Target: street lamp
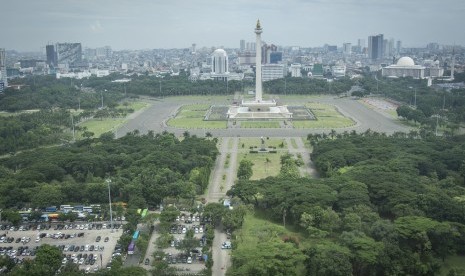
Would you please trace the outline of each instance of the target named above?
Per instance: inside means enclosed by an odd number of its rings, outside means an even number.
[[[104,106],[103,99],[103,94],[101,90],[101,108],[102,110]],[[104,91],[107,92],[106,88]]]
[[[111,231],[113,234],[114,229],[113,228],[112,211],[111,196],[110,191],[110,187],[111,179],[107,178],[109,179],[106,179],[106,180],[108,187],[109,206],[110,212],[110,225]]]

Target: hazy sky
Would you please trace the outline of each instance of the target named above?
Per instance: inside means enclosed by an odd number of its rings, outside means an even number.
[[[465,0],[261,0],[66,0],[0,0],[0,22],[1,30],[0,47],[8,49],[42,51],[48,42],[81,42],[84,47],[98,47],[109,45],[114,49],[188,48],[194,42],[200,47],[205,46],[239,47],[239,40],[255,41],[253,30],[258,17],[261,21],[263,29],[262,37],[264,41],[284,46],[295,46],[310,47],[321,46],[326,43],[341,46],[344,41],[356,44],[358,37],[366,40],[368,36],[381,33],[387,38],[401,39],[404,46],[423,46],[430,42],[449,44],[465,45]]]

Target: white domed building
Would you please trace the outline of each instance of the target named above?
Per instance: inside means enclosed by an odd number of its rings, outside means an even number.
[[[212,57],[212,73],[215,74],[225,74],[229,73],[228,64],[228,56],[225,50],[221,49],[218,49],[213,52]]]
[[[420,65],[415,65],[413,59],[409,57],[402,57],[397,60],[396,64],[390,65],[386,67],[382,68],[382,76],[389,77],[396,77],[394,78],[403,77],[412,77],[415,79],[423,79],[425,76],[425,67]]]
[[[200,76],[200,80],[205,80],[210,79],[222,81],[237,80],[242,80],[244,76],[243,73],[239,74],[240,73],[230,73],[229,71],[228,56],[225,50],[221,49],[216,49],[211,56],[211,73],[202,73]],[[194,75],[191,79],[195,79]]]

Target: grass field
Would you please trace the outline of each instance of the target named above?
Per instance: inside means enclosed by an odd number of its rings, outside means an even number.
[[[80,127],[86,127],[88,131],[93,132],[95,137],[100,137],[100,135],[106,132],[113,131],[120,125],[127,121],[128,118],[132,113],[125,118],[105,118],[101,120],[99,119],[92,119],[79,124]],[[124,106],[124,104],[118,106],[117,108],[132,108],[136,112],[151,105],[145,102],[135,101],[137,102],[128,102],[128,106]],[[77,139],[82,138],[81,133],[77,133]]]
[[[168,120],[167,124],[172,127],[191,129],[221,129],[227,127],[227,121],[205,121],[203,120],[210,106],[209,104],[193,104],[191,105],[185,105],[181,107],[178,113],[175,118]]]
[[[348,127],[354,125],[354,121],[344,116],[336,110],[335,106],[320,103],[312,102],[305,105],[310,108],[318,120],[313,121],[293,121],[294,128],[325,128],[329,129],[336,128]]]
[[[279,122],[273,121],[262,122],[258,121],[253,121],[247,122],[249,121],[244,121],[240,123],[240,127],[243,128],[280,128],[280,126]]]
[[[271,176],[276,176],[279,174],[281,166],[280,161],[280,157],[284,154],[288,152],[287,145],[285,139],[274,138],[266,139],[265,137],[265,147],[272,146],[277,148],[278,153],[249,153],[250,147],[257,146],[259,149],[261,145],[261,138],[240,138],[239,143],[239,152],[237,160],[238,164],[243,159],[249,160],[255,165],[252,167],[253,173],[251,179],[256,180],[264,178]],[[283,148],[279,147],[283,143]]]
[[[238,154],[238,160],[237,158],[238,164],[243,159],[250,160],[254,164],[252,168],[253,174],[250,180],[257,180],[265,178],[271,176],[276,176],[279,174],[281,166],[280,161],[281,154],[279,153],[257,153],[253,154],[249,153],[244,153]]]
[[[290,138],[292,146],[292,147],[296,149],[297,147],[298,149],[298,146],[295,140],[297,138]]]

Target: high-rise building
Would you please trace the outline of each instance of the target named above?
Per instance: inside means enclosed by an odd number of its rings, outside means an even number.
[[[245,51],[246,47],[245,49],[246,45],[245,40],[241,39],[243,40],[240,40],[240,49],[241,53],[243,51]]]
[[[390,58],[395,55],[395,42],[394,38],[388,39],[386,48],[385,57],[386,57]]]
[[[196,52],[196,43],[193,43],[192,45],[191,52],[194,53]]]
[[[277,64],[281,62],[283,57],[283,53],[281,52],[274,51],[276,52],[271,52],[270,54],[269,63],[272,64]]]
[[[52,67],[56,67],[57,65],[57,55],[55,50],[55,46],[53,45],[46,45],[46,56],[47,60],[46,61],[48,65]]]
[[[380,35],[370,36],[368,38],[368,57],[373,61],[378,61],[384,58],[384,41],[383,34],[378,34]]]
[[[0,48],[0,73],[1,75],[0,82],[3,82],[3,87],[7,87],[8,85],[7,77],[6,62],[5,50],[4,48]]]
[[[398,40],[396,46],[397,55],[398,54],[400,54],[402,48],[402,44],[400,40]]]
[[[352,54],[352,44],[350,43],[343,43],[343,54],[349,56]]]
[[[57,59],[57,63],[60,64],[66,64],[71,65],[82,62],[82,50],[81,43],[57,43],[56,45]]]

